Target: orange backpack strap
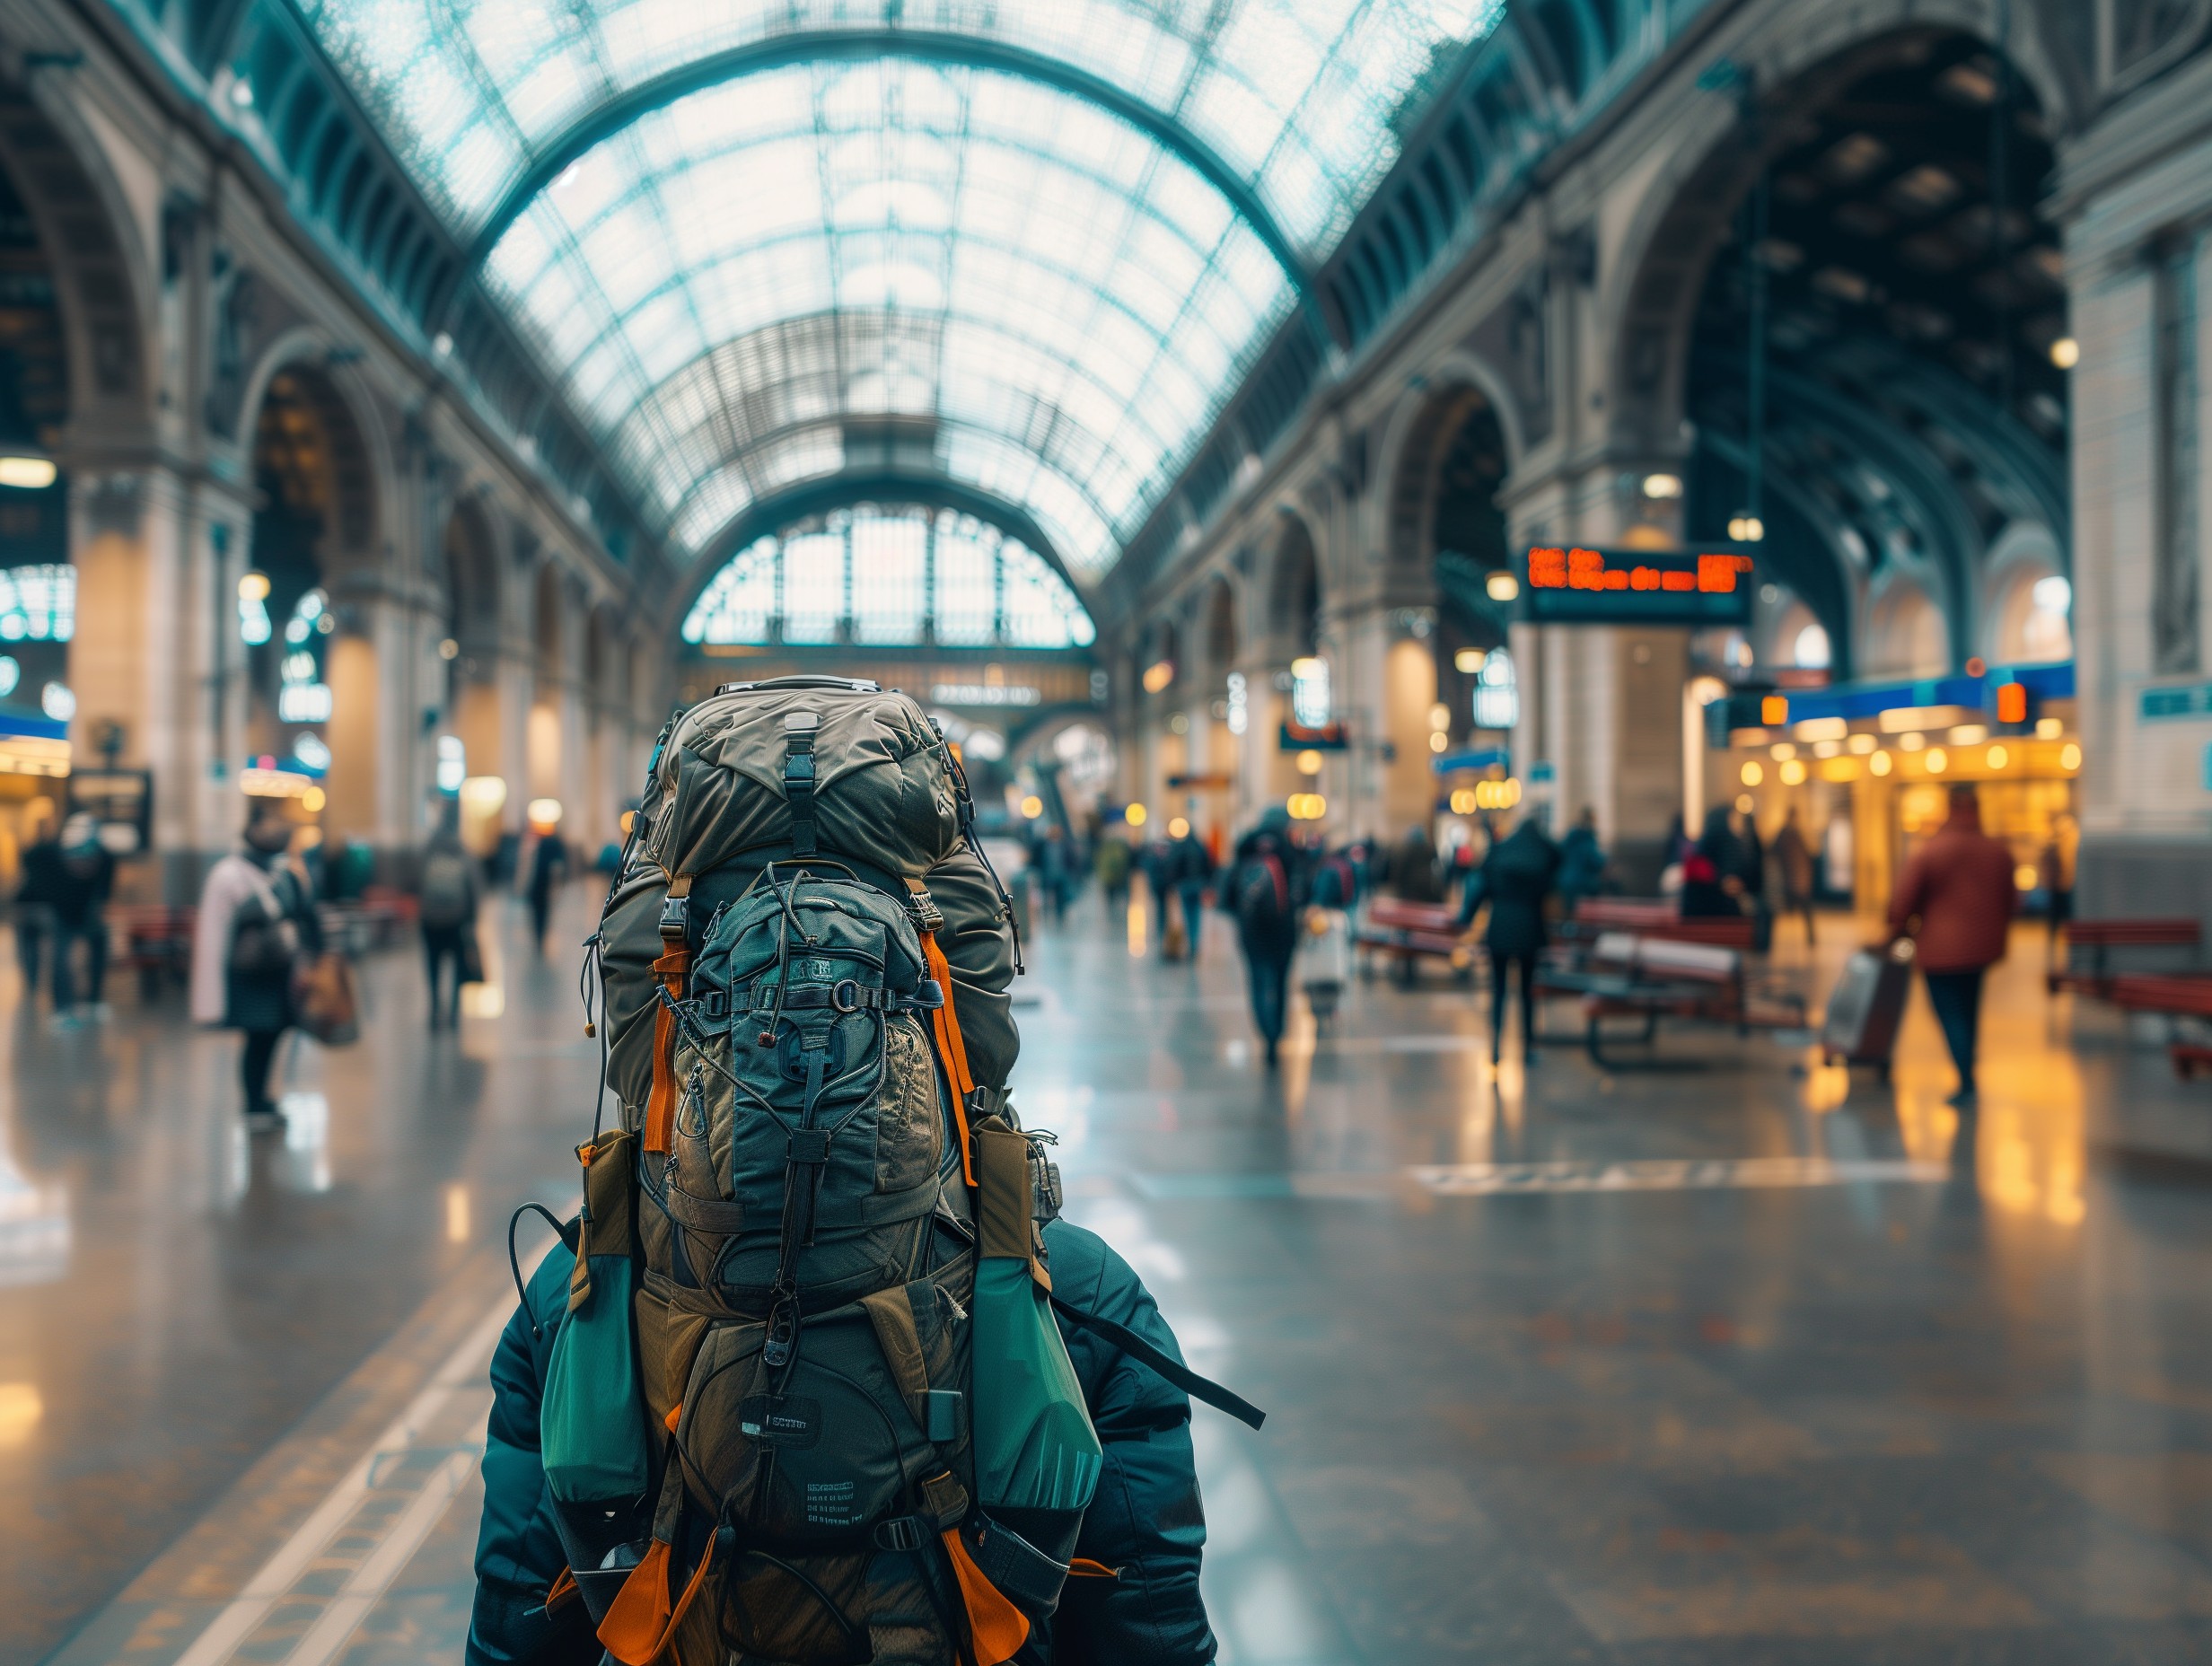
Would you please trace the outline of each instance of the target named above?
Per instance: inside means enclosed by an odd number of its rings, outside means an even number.
[[[713,1542],[710,1538],[698,1565],[680,1596],[672,1600],[670,1588],[672,1546],[655,1538],[617,1594],[596,1634],[609,1653],[624,1666],[651,1666],[667,1657],[675,1632],[699,1592],[713,1559]]]
[[[656,1000],[654,1031],[653,1070],[645,1120],[643,1150],[663,1154],[671,1151],[678,1089],[672,1063],[677,1024],[666,1003]],[[685,999],[691,953],[687,937],[690,875],[679,873],[670,880],[660,926],[664,952],[652,963],[652,972],[671,1002]]]
[[[935,1039],[950,1083],[964,1177],[970,1188],[977,1185],[968,1116],[968,1099],[975,1091],[954,1006],[952,980],[949,963],[933,932],[923,932],[919,938],[930,976],[937,983],[944,999],[933,1015]]]
[[[957,1528],[942,1533],[956,1577],[970,1624],[970,1637],[976,1666],[1001,1666],[1014,1658],[1027,1640],[1031,1623],[1017,1607],[994,1586],[973,1560]]]

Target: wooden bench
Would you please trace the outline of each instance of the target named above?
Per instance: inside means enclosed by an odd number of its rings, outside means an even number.
[[[1413,902],[1378,897],[1369,903],[1356,928],[1354,940],[1362,977],[1373,977],[1372,952],[1390,956],[1395,978],[1403,985],[1414,982],[1421,960],[1443,960],[1462,983],[1471,978],[1474,960],[1470,936],[1459,925],[1456,909],[1448,905]]]
[[[1571,940],[1591,940],[1605,933],[1625,931],[1645,939],[1705,944],[1751,953],[1755,923],[1749,915],[1682,917],[1673,901],[1661,899],[1593,898],[1582,900],[1566,924],[1562,934]]]
[[[2102,995],[2125,1012],[2212,1021],[2212,975],[2137,974],[2111,978]],[[2176,1039],[2169,1043],[2169,1057],[2178,1077],[2190,1081],[2201,1070],[2212,1069],[2212,1044]]]
[[[180,986],[189,983],[196,910],[191,906],[156,904],[111,904],[108,913],[111,931],[120,942],[119,963],[137,973],[141,999],[150,1003],[159,998],[165,982]]]
[[[1584,1045],[1590,1058],[1602,1070],[1622,1067],[1604,1051],[1610,1042],[1652,1046],[1661,1017],[1678,1017],[1729,1025],[1746,1037],[1754,1029],[1804,1028],[1807,1021],[1804,996],[1791,992],[1752,986],[1745,976],[1744,953],[1737,949],[1618,931],[1602,934],[1589,950],[1583,969],[1553,972],[1550,989],[1581,994],[1585,1019]],[[1628,1037],[1606,1034],[1604,1020],[1622,1016],[1641,1017],[1641,1033]]]
[[[2124,919],[2088,919],[2071,921],[2066,927],[2068,952],[2067,969],[2047,974],[2048,986],[2052,994],[2069,988],[2099,998],[2111,999],[2111,986],[2124,975],[2185,975],[2197,962],[2201,945],[2200,922],[2188,917]]]

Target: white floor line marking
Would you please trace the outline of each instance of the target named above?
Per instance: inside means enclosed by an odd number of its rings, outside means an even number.
[[[514,1308],[504,1294],[417,1396],[199,1636],[178,1658],[174,1666],[222,1666],[325,1548],[362,1503],[378,1462],[410,1449],[420,1432],[461,1387],[474,1385]],[[530,1257],[522,1273],[526,1283],[545,1251],[542,1248]]]
[[[461,1490],[473,1466],[469,1452],[452,1453],[388,1528],[373,1552],[355,1570],[338,1595],[285,1660],[284,1666],[325,1666],[343,1650],[373,1607],[434,1529],[455,1495]]]
[[[1563,1161],[1515,1163],[1474,1163],[1412,1167],[1405,1171],[1415,1183],[1441,1195],[1490,1195],[1521,1193],[1651,1191],[1725,1188],[1807,1188],[1864,1182],[1941,1182],[1952,1177],[1944,1165],[1904,1160],[1835,1160],[1814,1157],[1597,1162]]]

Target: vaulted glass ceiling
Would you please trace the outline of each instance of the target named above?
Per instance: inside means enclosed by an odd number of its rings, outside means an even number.
[[[1000,497],[1034,520],[1078,580],[1101,576],[1185,461],[1260,346],[1299,303],[1306,270],[1326,256],[1397,154],[1391,118],[1436,62],[1494,24],[1502,0],[299,0],[301,8],[431,198],[487,255],[482,282],[529,324],[681,559],[710,550],[738,514],[787,488],[838,474],[938,474]]]

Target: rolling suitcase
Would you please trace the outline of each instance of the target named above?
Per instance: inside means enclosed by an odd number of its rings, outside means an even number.
[[[1820,1037],[1825,1063],[1872,1064],[1886,1074],[1909,986],[1913,946],[1910,939],[1900,939],[1885,950],[1862,950],[1850,956],[1827,1004]]]

